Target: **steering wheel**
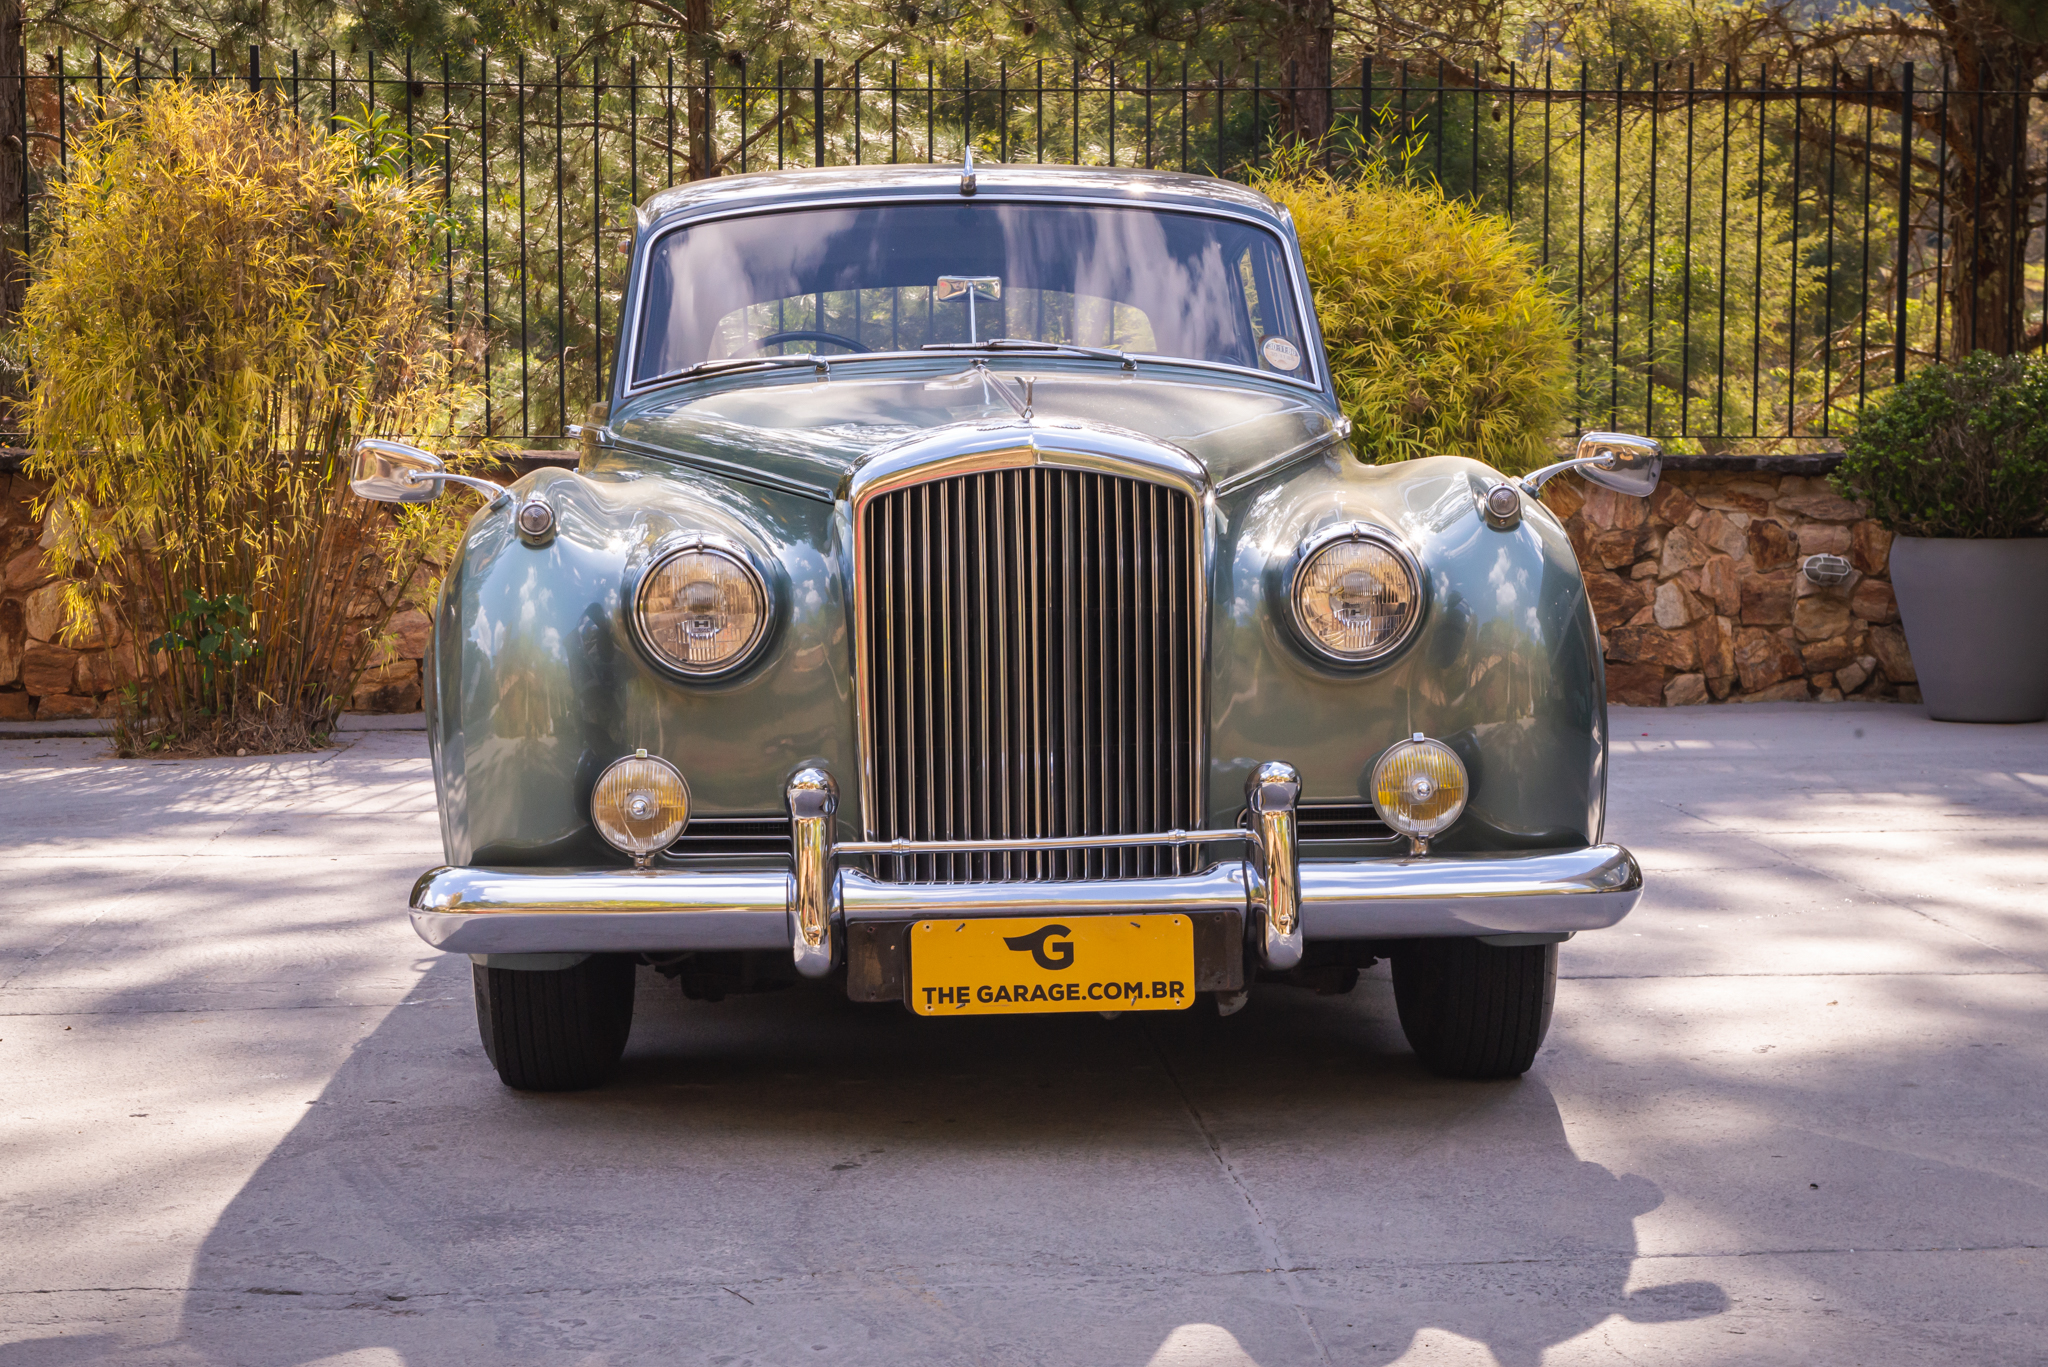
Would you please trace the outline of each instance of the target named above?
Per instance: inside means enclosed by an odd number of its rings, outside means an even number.
[[[776,332],[751,341],[752,349],[757,352],[766,347],[783,343],[801,341],[832,343],[843,347],[851,351],[865,353],[873,350],[855,339],[831,332],[815,330],[788,330]]]

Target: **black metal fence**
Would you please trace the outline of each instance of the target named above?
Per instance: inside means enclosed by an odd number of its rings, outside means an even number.
[[[1360,59],[1333,85],[1305,88],[1262,72],[1200,68],[1181,58],[1126,67],[1028,62],[686,67],[669,55],[564,63],[490,54],[310,63],[253,49],[226,69],[217,55],[55,54],[25,80],[22,143],[31,149],[31,189],[60,165],[94,105],[168,79],[242,83],[329,122],[381,112],[416,138],[411,173],[439,181],[447,219],[437,271],[449,324],[478,368],[487,398],[478,411],[449,414],[449,434],[552,443],[606,387],[635,202],[689,177],[795,166],[957,161],[970,141],[982,160],[1158,167],[1243,178],[1308,130],[1328,130],[1309,155],[1332,172],[1425,181],[1508,219],[1577,321],[1578,427],[1638,427],[1692,451],[1793,450],[1832,446],[1865,399],[1925,360],[2039,345],[2048,280],[2042,188],[2028,170],[2047,160],[2030,93],[1987,72],[1963,86],[1948,72],[1627,67],[1515,70],[1477,81],[1436,65]]]

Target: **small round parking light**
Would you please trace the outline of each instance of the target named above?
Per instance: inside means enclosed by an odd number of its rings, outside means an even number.
[[[1409,838],[1416,854],[1426,852],[1428,840],[1452,825],[1463,812],[1470,791],[1465,764],[1447,744],[1418,734],[1387,749],[1373,769],[1371,784],[1375,805],[1388,827]]]
[[[613,763],[599,777],[591,800],[591,820],[601,836],[615,848],[633,857],[636,867],[644,867],[649,857],[675,843],[689,820],[689,786],[675,766],[658,757],[650,757],[644,749]]]

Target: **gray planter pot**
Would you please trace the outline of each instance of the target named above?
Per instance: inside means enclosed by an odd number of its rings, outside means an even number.
[[[1898,538],[1889,552],[1891,579],[1923,698],[1933,719],[1966,722],[2032,722],[2048,718],[2048,538],[2001,539]]]

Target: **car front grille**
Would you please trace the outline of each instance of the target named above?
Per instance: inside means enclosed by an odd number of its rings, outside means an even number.
[[[1126,477],[1040,466],[956,476],[882,493],[863,508],[859,551],[865,635],[861,678],[870,839],[973,840],[1151,833],[1200,827],[1203,560],[1195,500],[1179,489]],[[1196,848],[1118,846],[1084,851],[977,853],[877,857],[877,877],[900,882],[1050,881],[1147,877],[1191,871],[1199,858]]]

